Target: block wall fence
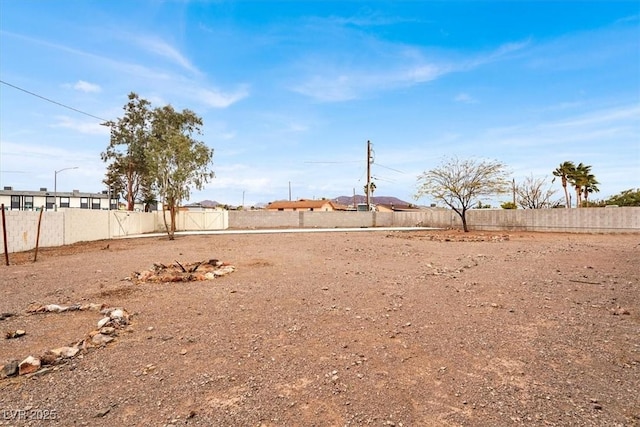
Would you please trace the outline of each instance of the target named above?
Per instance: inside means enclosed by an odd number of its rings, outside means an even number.
[[[461,220],[454,211],[443,209],[427,209],[422,211],[406,212],[317,212],[223,211],[179,212],[176,219],[177,231],[198,231],[236,229],[318,228],[405,227],[417,226],[443,228],[462,228]],[[499,231],[524,231],[590,233],[640,233],[640,207],[620,207],[614,208],[549,209],[539,210],[470,210],[467,214],[468,227],[472,230]],[[92,241],[162,232],[166,230],[162,212],[136,212],[74,209],[64,209],[57,212],[49,211],[42,212],[39,247],[53,247],[71,244],[82,241]],[[5,211],[7,249],[9,253],[34,249],[36,244],[37,228],[40,212],[26,211]],[[0,238],[2,254],[4,252],[4,233]]]

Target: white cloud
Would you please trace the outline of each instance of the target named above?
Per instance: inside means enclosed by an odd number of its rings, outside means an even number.
[[[98,93],[102,91],[102,89],[99,85],[91,83],[81,80],[80,80],[74,84],[73,87],[76,91],[77,90],[87,93]]]
[[[145,66],[134,63],[124,62],[120,60],[115,60],[110,58],[85,51],[45,40],[22,35],[1,30],[1,34],[16,38],[53,49],[73,55],[89,59],[93,63],[100,63],[111,67],[119,72],[126,73],[130,75],[145,79],[149,79],[166,80],[170,78],[169,74],[162,72],[156,71]]]
[[[556,104],[547,106],[540,109],[538,110],[541,111],[558,111],[574,109],[583,106],[583,102],[561,102]]]
[[[168,59],[195,74],[200,74],[200,71],[179,51],[164,41],[154,37],[144,37],[140,36],[133,39],[139,46],[148,51],[155,54]]]
[[[64,128],[73,130],[77,132],[85,134],[100,135],[109,135],[109,129],[106,127],[95,121],[86,121],[84,122],[76,120],[66,116],[56,116],[57,123],[53,124],[52,127],[59,128]]]
[[[305,82],[292,87],[292,90],[303,95],[308,96],[322,102],[337,102],[350,100],[356,98],[356,92],[349,81],[348,76],[334,76],[330,77],[320,76],[315,76]]]
[[[422,83],[434,80],[443,75],[451,71],[448,67],[438,66],[434,64],[423,64],[410,69],[404,74],[404,78],[398,79],[400,81],[405,80],[411,83]]]
[[[465,59],[448,59],[453,53],[429,54],[419,49],[396,44],[377,42],[360,48],[364,51],[371,50],[373,60],[363,61],[363,65],[357,67],[336,64],[332,58],[316,58],[305,63],[301,72],[309,71],[308,77],[300,83],[292,85],[293,91],[323,102],[340,102],[359,98],[373,92],[405,87],[432,81],[454,72],[466,72],[491,62],[497,61],[507,55],[525,48],[530,44],[528,40],[523,42],[507,43],[500,46],[493,51],[476,55]],[[371,70],[386,70],[376,72]]]
[[[247,86],[243,85],[238,88],[235,92],[230,93],[226,93],[216,89],[204,89],[196,88],[192,89],[193,96],[210,107],[219,108],[226,108],[235,103],[249,96],[249,90]]]
[[[459,94],[455,96],[454,101],[469,104],[477,103],[478,101],[470,95],[466,93],[459,93]]]
[[[640,126],[640,122],[636,119],[640,116],[640,105],[626,105],[613,108],[605,108],[581,114],[569,115],[539,123],[526,123],[496,128],[488,128],[484,134],[490,139],[498,141],[505,138],[509,138],[509,143],[514,143],[518,140],[522,141],[524,145],[529,145],[533,146],[547,142],[556,144],[583,139],[587,140],[596,139],[605,135],[616,135],[637,138],[636,132]]]
[[[638,123],[638,117],[640,117],[640,105],[631,105],[618,108],[606,110],[600,110],[595,112],[549,124],[548,127],[559,128],[566,128],[570,127],[574,128],[583,129],[586,127],[602,124],[608,124],[616,122],[629,120],[629,124],[635,123],[637,127]]]

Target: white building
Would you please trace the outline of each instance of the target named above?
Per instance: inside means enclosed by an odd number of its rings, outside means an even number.
[[[55,210],[57,205],[58,208],[72,208],[104,210],[111,209],[113,210],[118,209],[118,199],[115,195],[111,199],[111,206],[109,206],[109,196],[106,191],[99,193],[94,193],[80,192],[78,189],[71,192],[58,192],[48,191],[47,188],[42,188],[38,191],[27,191],[15,190],[11,187],[5,187],[0,192],[0,202],[8,210],[38,210],[42,208],[46,210]]]

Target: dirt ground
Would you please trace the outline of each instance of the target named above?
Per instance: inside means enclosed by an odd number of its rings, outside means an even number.
[[[32,263],[33,253],[11,254],[12,266],[0,266],[0,324],[0,364],[78,342],[95,328],[102,315],[91,311],[28,314],[26,310],[32,304],[99,304],[126,309],[133,317],[112,343],[86,350],[36,374],[0,378],[0,425],[36,425],[365,426],[640,426],[640,235],[596,235],[433,231],[390,232],[386,231],[330,233],[179,236],[174,242],[159,237],[95,242],[39,251],[37,263]],[[179,283],[135,283],[128,278],[156,263],[195,262],[213,258],[232,264],[237,271],[214,280]],[[4,333],[22,329],[27,335],[5,340]]]

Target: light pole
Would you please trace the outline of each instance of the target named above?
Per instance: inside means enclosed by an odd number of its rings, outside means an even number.
[[[78,169],[78,167],[67,167],[69,168],[65,168],[58,170],[54,171],[54,210],[57,211],[57,201],[58,203],[57,196],[57,174],[63,171],[68,170],[74,169]]]

